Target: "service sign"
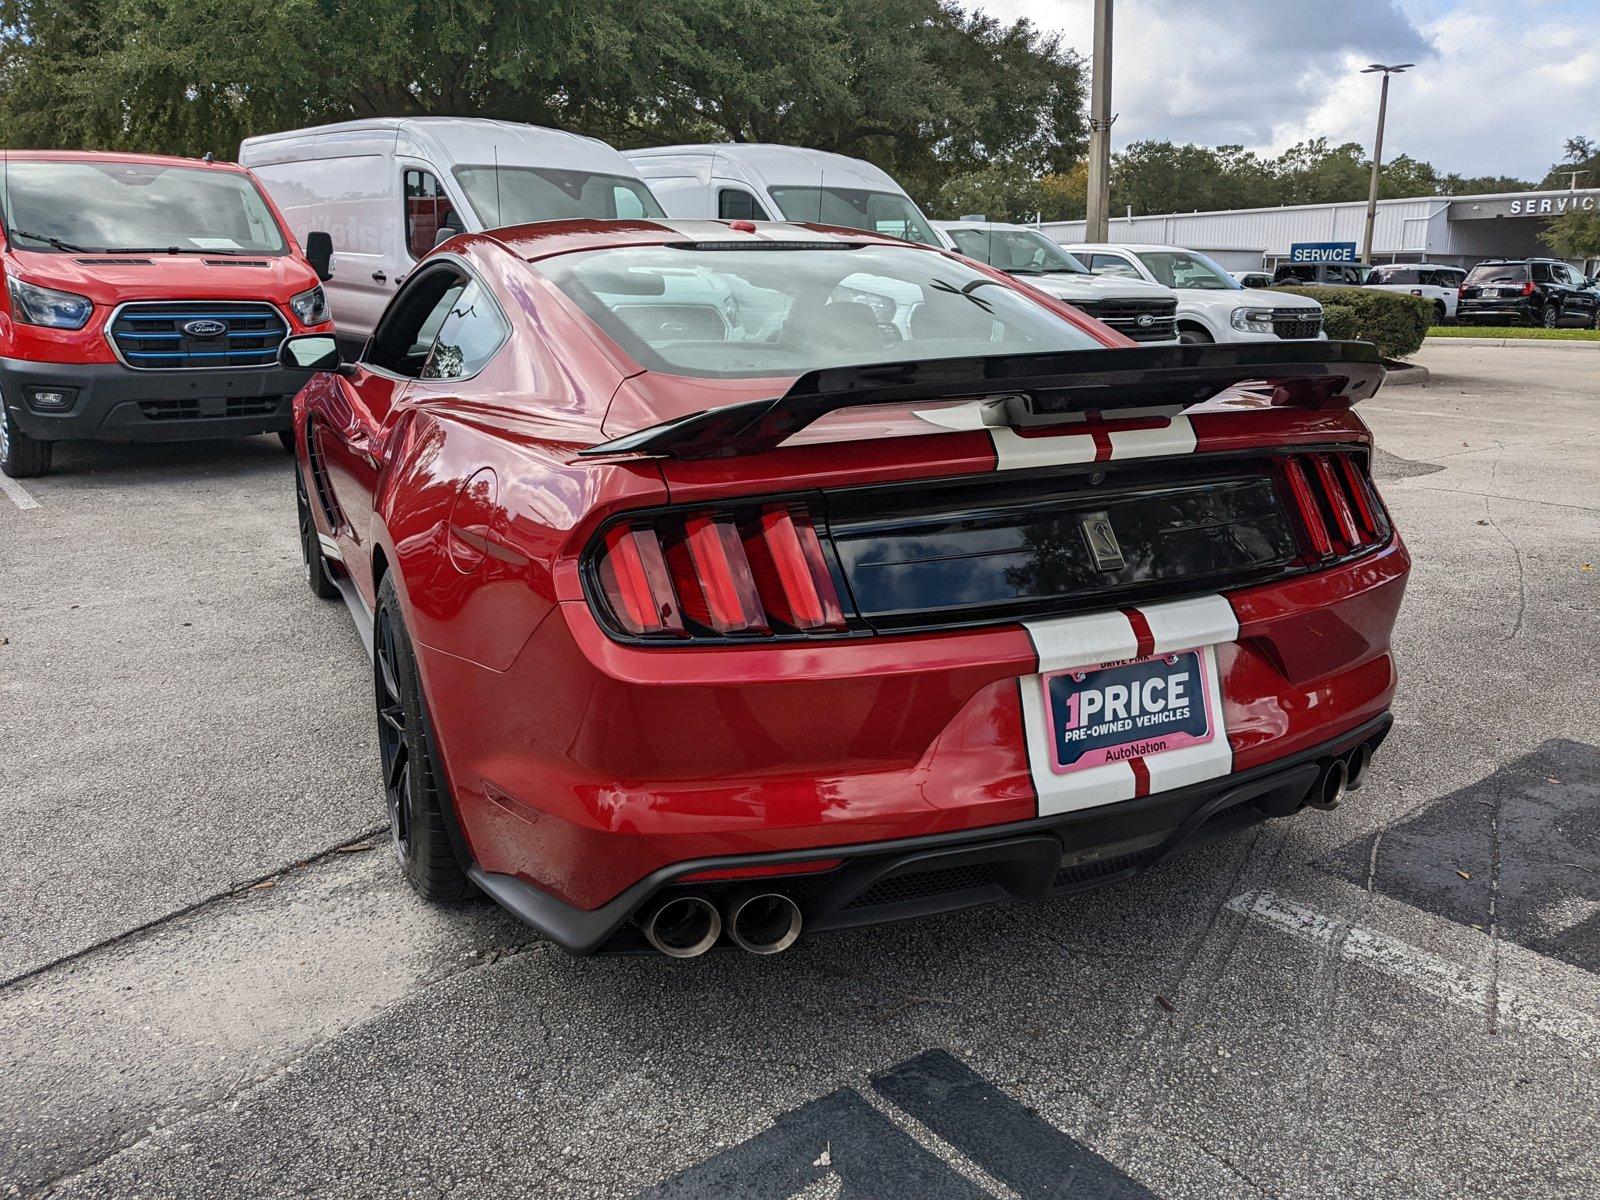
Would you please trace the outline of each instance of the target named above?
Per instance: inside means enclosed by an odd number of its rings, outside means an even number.
[[[1560,193],[1533,193],[1523,196],[1471,201],[1455,201],[1450,204],[1448,217],[1451,221],[1515,217],[1558,217],[1570,212],[1589,212],[1600,211],[1600,191],[1592,189]]]
[[[1322,243],[1295,243],[1290,246],[1290,261],[1294,263],[1340,263],[1357,261],[1357,246],[1355,242],[1324,242]]]

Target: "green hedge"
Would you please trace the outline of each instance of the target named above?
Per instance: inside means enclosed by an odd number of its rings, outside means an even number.
[[[1353,286],[1339,287],[1299,286],[1273,289],[1307,296],[1320,302],[1324,309],[1324,326],[1329,338],[1339,340],[1351,339],[1375,342],[1383,358],[1406,359],[1419,350],[1436,315],[1432,301],[1406,294]]]

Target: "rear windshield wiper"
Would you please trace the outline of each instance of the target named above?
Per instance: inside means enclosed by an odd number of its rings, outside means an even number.
[[[25,238],[47,244],[60,251],[72,253],[102,253],[106,251],[87,248],[54,237],[15,229],[9,231],[12,238]]]

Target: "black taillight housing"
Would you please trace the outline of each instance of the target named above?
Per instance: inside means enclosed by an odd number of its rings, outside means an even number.
[[[1346,452],[1327,451],[1291,455],[1283,461],[1285,483],[1304,531],[1308,564],[1318,564],[1363,553],[1385,543],[1391,534],[1388,518],[1368,473],[1365,457]]]
[[[834,635],[849,631],[842,586],[812,506],[805,500],[790,499],[738,505],[697,507],[632,514],[606,525],[585,553],[584,574],[591,605],[609,630],[624,637],[656,641],[769,639]]]

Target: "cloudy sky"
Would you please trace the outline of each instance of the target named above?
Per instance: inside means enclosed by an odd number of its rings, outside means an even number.
[[[1358,74],[1368,62],[1416,62],[1416,68],[1392,81],[1385,159],[1403,152],[1460,174],[1507,174],[1536,178],[1561,156],[1563,139],[1577,133],[1600,139],[1600,0],[1115,0],[1114,147],[1147,137],[1215,144],[1237,143],[1272,153],[1310,136],[1370,144],[1376,113],[1377,77]],[[1063,31],[1069,44],[1088,57],[1092,30],[1092,0],[981,0],[973,5],[1003,19],[1026,16],[1042,27]]]

